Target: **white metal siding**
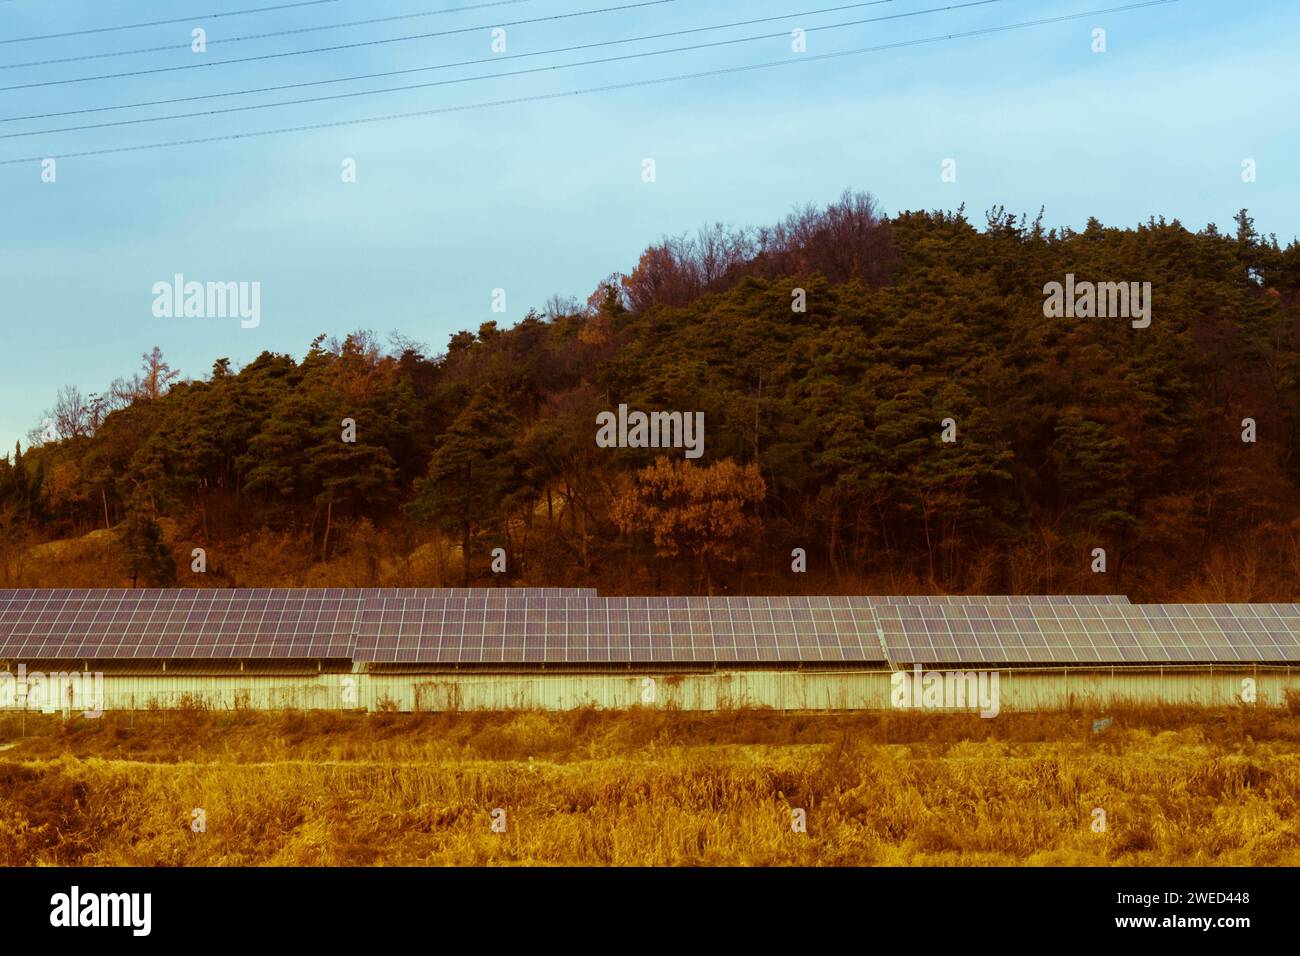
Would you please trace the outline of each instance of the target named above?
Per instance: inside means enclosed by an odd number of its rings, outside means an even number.
[[[194,705],[215,709],[392,709],[410,711],[541,709],[558,710],[590,706],[614,710],[636,706],[688,710],[723,710],[747,707],[805,711],[891,708],[891,676],[889,671],[819,672],[815,671],[741,670],[690,674],[519,673],[515,674],[373,674],[367,673],[299,675],[104,675],[103,710],[171,709]],[[1243,679],[1254,679],[1257,706],[1283,706],[1287,689],[1300,695],[1300,669],[1227,670],[1219,667],[1140,670],[1006,670],[999,672],[1000,710],[1058,710],[1070,707],[1101,708],[1125,703],[1224,706],[1242,703]],[[647,678],[653,679],[653,700],[645,699]],[[63,709],[48,699],[40,710]],[[72,710],[83,709],[80,694]],[[56,699],[67,700],[66,687]]]

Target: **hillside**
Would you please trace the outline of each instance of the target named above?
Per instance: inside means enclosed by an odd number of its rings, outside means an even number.
[[[265,353],[239,370],[222,357],[203,380],[179,381],[156,349],[141,374],[89,399],[67,387],[51,413],[57,434],[0,462],[0,587],[177,584],[181,586],[583,584],[615,592],[1125,592],[1138,599],[1295,600],[1300,558],[1300,468],[1291,454],[1300,397],[1300,246],[1257,236],[1244,209],[1231,234],[1158,220],[1132,228],[1051,229],[996,208],[977,229],[962,211],[880,214],[871,198],[847,193],[840,202],[756,231],[718,228],[652,245],[628,274],[614,274],[583,304],[558,300],[506,330],[491,322],[453,336],[442,355],[405,343],[385,349],[370,332],[314,341],[302,357]],[[1085,281],[1151,283],[1149,327],[1121,318],[1045,318],[1044,285],[1072,276]],[[631,409],[704,414],[703,456],[689,459],[680,448],[598,447],[597,414]],[[64,553],[41,544],[108,530]],[[493,548],[504,549],[505,573],[492,573]],[[806,573],[791,570],[795,548],[806,551]],[[1106,552],[1105,574],[1093,572],[1096,548]],[[191,570],[201,547],[207,570]]]

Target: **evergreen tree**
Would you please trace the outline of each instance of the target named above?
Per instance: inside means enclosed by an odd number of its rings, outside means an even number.
[[[131,579],[133,589],[142,582],[149,587],[165,587],[173,585],[176,579],[176,563],[163,538],[162,529],[141,501],[130,509],[125,520],[118,531],[124,569]]]
[[[525,488],[523,463],[516,450],[513,435],[517,422],[493,389],[486,386],[477,391],[474,397],[441,437],[430,461],[426,475],[415,483],[413,498],[406,508],[411,515],[445,531],[459,534],[462,545],[463,566],[462,581],[465,587],[470,583],[475,540],[484,531],[501,528],[507,506]]]

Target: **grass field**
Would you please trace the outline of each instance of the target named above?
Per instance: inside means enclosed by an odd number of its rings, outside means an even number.
[[[979,717],[882,713],[792,715],[758,711],[706,714],[635,712],[403,714],[323,714],[186,711],[107,715],[96,720],[8,715],[0,718],[0,862],[9,865],[946,865],[1300,865],[1300,714],[1292,710],[1164,710]],[[795,808],[805,810],[806,833],[792,830]],[[505,832],[492,831],[495,809],[504,809]],[[1113,722],[1094,734],[1093,720],[1103,715]],[[1105,831],[1095,831],[1097,807],[1105,813]]]

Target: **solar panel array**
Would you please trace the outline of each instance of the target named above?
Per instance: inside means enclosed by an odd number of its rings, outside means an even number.
[[[1228,663],[1300,663],[1300,604],[1133,605],[1122,596],[717,597],[599,597],[592,588],[496,589],[0,590],[0,659],[344,659],[385,664],[808,663],[887,663],[893,666]]]
[[[1130,604],[1126,595],[924,595],[920,596],[879,596],[868,598],[872,605],[946,605],[965,604],[988,605],[1023,604]]]
[[[884,660],[869,599],[857,597],[581,597],[551,598],[497,593],[486,597],[431,599],[389,598],[367,601],[361,613],[355,653],[356,660],[385,663],[478,663],[739,662],[867,662]]]
[[[914,604],[882,605],[876,608],[890,662],[896,665],[969,663],[990,665],[1098,663],[1269,663],[1300,662],[1300,606],[1287,604],[1205,605],[1058,604],[991,604],[946,606]]]
[[[489,589],[142,589],[0,590],[0,658],[60,659],[305,658],[351,658],[358,614],[362,602],[382,593],[402,594],[415,601],[437,595],[452,597],[489,593]],[[595,593],[589,589],[536,589],[538,594]]]

